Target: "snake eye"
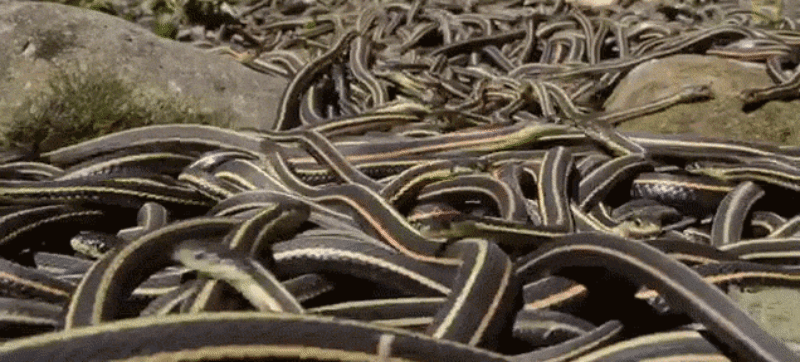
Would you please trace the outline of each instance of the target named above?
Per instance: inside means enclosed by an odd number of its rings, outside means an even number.
[[[192,257],[197,260],[204,260],[209,258],[209,255],[204,251],[199,250],[194,252],[193,251]]]

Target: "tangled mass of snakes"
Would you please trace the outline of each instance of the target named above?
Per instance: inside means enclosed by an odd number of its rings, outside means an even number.
[[[466,1],[361,2],[356,6],[256,4],[241,14],[232,31],[241,42],[259,45],[244,65],[289,79],[272,125],[258,129],[227,129],[204,125],[176,124],[134,128],[46,152],[2,151],[0,157],[0,359],[4,361],[513,361],[800,361],[799,345],[771,334],[728,295],[730,290],[758,287],[798,288],[800,281],[800,148],[694,136],[621,132],[615,125],[680,103],[699,102],[715,97],[708,84],[688,84],[677,93],[639,107],[610,112],[599,105],[636,65],[677,54],[730,58],[762,67],[775,81],[774,87],[742,90],[742,103],[753,104],[800,96],[800,72],[795,71],[800,35],[794,18],[767,24],[749,9],[724,1],[686,1],[641,8],[632,4],[587,9],[558,0]]]

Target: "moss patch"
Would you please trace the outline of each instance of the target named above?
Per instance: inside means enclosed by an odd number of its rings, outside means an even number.
[[[64,50],[75,45],[75,37],[74,33],[63,33],[59,31],[48,30],[39,33],[40,43],[33,54],[35,58],[42,59],[50,61]]]
[[[663,134],[672,134],[691,133],[714,137],[723,137],[736,140],[768,142],[786,145],[798,145],[798,138],[800,131],[798,127],[797,104],[784,102],[770,102],[751,114],[735,111],[741,109],[741,102],[732,98],[721,98],[713,101],[679,105],[673,106],[670,110],[643,117],[631,122],[622,124],[619,128],[623,130],[640,131],[646,131]]]
[[[144,88],[120,78],[111,70],[93,68],[89,71],[61,71],[49,80],[46,88],[39,94],[25,100],[12,116],[11,122],[0,130],[3,146],[14,145],[31,148],[43,152],[74,144],[107,134],[127,129],[158,124],[190,123],[229,127],[232,123],[229,110],[209,110],[202,107],[199,100],[186,97],[178,97],[167,92]]]

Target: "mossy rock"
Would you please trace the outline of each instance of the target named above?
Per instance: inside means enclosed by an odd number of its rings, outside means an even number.
[[[0,127],[10,125],[19,108],[28,113],[36,111],[32,99],[41,98],[43,93],[54,91],[50,80],[74,73],[91,78],[108,72],[108,77],[88,84],[111,86],[110,79],[117,79],[133,87],[137,98],[151,97],[149,104],[165,98],[163,108],[175,99],[187,100],[186,110],[192,109],[199,114],[211,110],[226,113],[233,128],[244,127],[270,129],[274,122],[277,106],[288,82],[285,78],[264,74],[248,68],[229,56],[208,53],[189,45],[159,37],[135,24],[97,11],[50,3],[26,2],[13,2],[0,7],[0,89],[4,90],[0,102]],[[79,84],[76,78],[69,82]]]
[[[618,129],[625,131],[640,131],[663,134],[693,133],[705,136],[750,141],[759,141],[789,145],[800,145],[800,101],[772,101],[754,109],[746,109],[738,94],[744,89],[767,87],[774,84],[761,65],[708,56],[692,55],[678,55],[642,64],[634,69],[621,81],[604,105],[609,112],[639,106],[678,92],[685,85],[709,85],[714,95],[713,99],[696,103],[676,105],[666,110],[623,123]]]
[[[58,72],[48,82],[48,87],[35,96],[29,98],[13,113],[11,123],[2,126],[2,141],[5,146],[12,145],[35,149],[44,152],[122,130],[155,124],[192,123],[231,127],[230,111],[203,107],[198,100],[190,97],[179,97],[168,93],[140,87],[136,84],[121,78],[109,70],[94,67],[87,71],[75,70]]]

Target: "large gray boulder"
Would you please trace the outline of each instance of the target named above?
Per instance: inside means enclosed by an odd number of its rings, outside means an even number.
[[[0,0],[0,125],[9,122],[14,111],[29,97],[33,97],[47,87],[47,82],[58,70],[69,71],[99,70],[111,73],[137,86],[137,93],[155,97],[175,96],[193,100],[198,106],[208,110],[222,110],[231,116],[230,122],[233,127],[269,128],[274,121],[276,106],[287,83],[285,79],[257,72],[246,67],[228,56],[208,53],[189,45],[162,38],[135,24],[97,11],[51,3],[27,2],[4,2]]]
[[[767,87],[775,84],[765,72],[763,63],[751,63],[700,55],[677,55],[672,57],[650,61],[635,68],[623,79],[606,102],[605,107],[608,111],[622,110],[641,105],[678,92],[683,86],[691,84],[706,84],[711,86],[714,99],[697,103],[677,105],[664,111],[632,120],[619,126],[619,130],[642,131],[665,134],[688,133],[742,140],[764,141],[790,145],[800,145],[800,101],[771,101],[754,110],[745,110],[739,95],[743,89]]]

